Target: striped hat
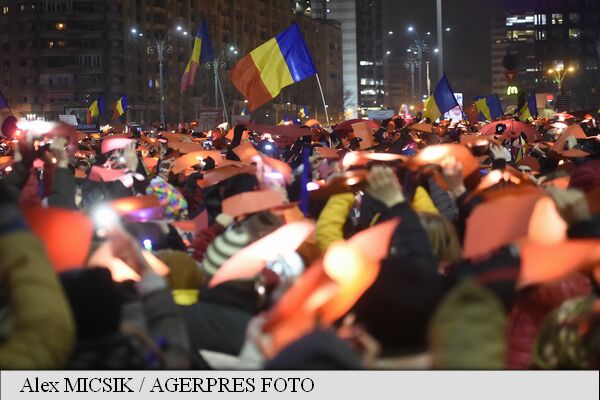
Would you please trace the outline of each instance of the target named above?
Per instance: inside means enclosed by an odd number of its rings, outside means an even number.
[[[238,224],[233,224],[215,239],[208,247],[202,262],[202,266],[205,272],[210,275],[213,276],[224,262],[240,250],[277,229],[283,224],[277,216],[270,212],[260,212],[252,215]]]

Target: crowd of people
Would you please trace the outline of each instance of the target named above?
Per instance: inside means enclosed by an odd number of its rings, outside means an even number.
[[[177,131],[103,128],[99,133],[84,134],[65,124],[26,120],[3,132],[0,162],[0,369],[585,369],[600,368],[600,121],[597,113],[561,113],[552,118],[522,122],[511,116],[473,126],[466,122],[409,121],[401,115],[385,121],[351,121],[330,127],[308,119],[297,125],[272,127],[250,124],[198,132],[192,124],[181,124]]]

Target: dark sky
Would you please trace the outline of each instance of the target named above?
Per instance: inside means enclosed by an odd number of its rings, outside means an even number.
[[[445,71],[453,85],[456,92],[464,92],[468,98],[478,94],[486,94],[477,91],[491,90],[491,22],[494,15],[500,15],[502,0],[443,0],[443,9],[444,25],[452,28],[451,32],[445,35],[444,41],[445,61]],[[436,47],[436,0],[383,0],[384,6],[384,32],[394,31],[393,39],[387,47],[396,53],[406,51],[412,37],[407,31],[408,25],[413,25],[421,32],[420,36],[425,36],[425,32],[431,31],[431,48]],[[432,86],[437,82],[435,69],[432,73]],[[435,56],[431,53],[432,63]]]

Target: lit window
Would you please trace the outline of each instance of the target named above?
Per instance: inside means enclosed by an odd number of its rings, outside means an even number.
[[[569,38],[572,39],[577,39],[581,37],[582,36],[582,32],[580,29],[572,28],[574,29],[569,29]]]
[[[8,14],[9,10],[9,7],[8,6],[4,6],[2,9],[4,15]]]
[[[553,25],[558,25],[563,24],[563,14],[561,13],[554,13],[556,14],[552,14],[551,20]]]
[[[529,24],[534,23],[535,19],[534,16],[511,16],[506,18],[506,26],[511,26],[521,24]]]
[[[538,31],[536,34],[536,39],[539,40],[546,40],[547,35],[545,30],[541,31]]]
[[[57,23],[56,23],[55,27],[57,31],[58,30],[61,31],[65,29],[66,28],[66,24],[61,22]]]
[[[538,14],[534,16],[535,25],[546,25],[547,23],[546,15],[544,14]]]

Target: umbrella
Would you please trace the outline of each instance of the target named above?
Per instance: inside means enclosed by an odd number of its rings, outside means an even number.
[[[266,125],[252,124],[248,124],[247,128],[262,134],[268,134],[285,137],[289,138],[296,139],[303,136],[311,135],[310,129],[304,128],[293,124],[289,125],[270,126]]]
[[[520,276],[518,282],[519,287],[521,287],[543,283],[560,279],[571,273],[595,266],[600,260],[600,239],[587,239],[585,240],[565,240],[555,244],[541,244],[529,240],[525,240],[519,243],[521,258]]]
[[[376,130],[380,129],[380,125],[375,122],[376,121],[371,120],[357,119],[348,120],[341,123],[334,127],[333,132],[337,134],[338,136],[343,137],[354,131],[352,125],[363,122],[367,123],[369,128]]]
[[[567,224],[560,216],[552,199],[542,190],[529,190],[509,188],[495,190],[493,199],[477,206],[469,217],[467,223],[463,251],[463,258],[472,258],[486,255],[493,251],[510,244],[520,239],[527,238],[538,243],[550,244],[559,242],[566,237]],[[499,196],[503,191],[507,191],[509,195]]]
[[[224,214],[234,217],[251,214],[262,211],[290,206],[280,191],[268,190],[263,190],[261,191],[256,191],[246,192],[226,198],[222,203],[222,210]]]
[[[434,134],[441,135],[445,132],[442,128],[426,123],[418,123],[408,126],[408,128],[412,131],[424,133],[432,133]]]
[[[480,133],[486,135],[492,135],[497,134],[496,130],[498,125],[502,124],[506,126],[506,129],[503,134],[502,139],[515,139],[519,137],[522,132],[527,136],[527,142],[531,143],[536,142],[541,140],[541,134],[535,130],[534,126],[515,120],[499,120],[501,121],[496,121],[487,125],[480,130]]]
[[[173,164],[172,171],[174,174],[178,174],[200,163],[205,159],[210,158],[214,160],[216,165],[219,165],[222,160],[222,154],[217,150],[201,150],[189,153],[176,159]]]
[[[557,118],[560,121],[564,121],[566,120],[575,118],[575,116],[571,114],[562,112],[564,113],[556,113],[553,117],[553,118]]]

